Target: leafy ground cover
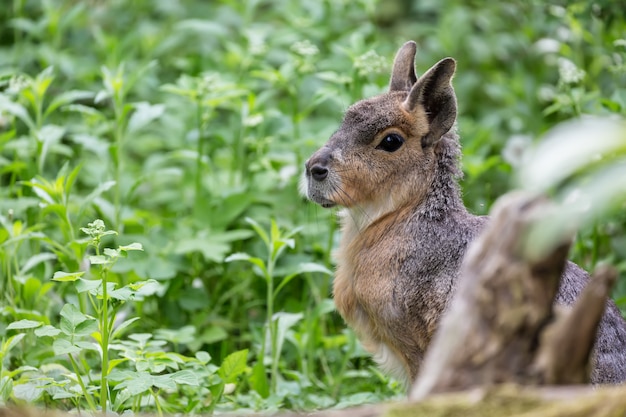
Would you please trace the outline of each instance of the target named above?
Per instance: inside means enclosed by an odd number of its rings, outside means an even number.
[[[518,1],[485,4],[459,1],[261,1],[141,0],[133,1],[11,0],[0,13],[0,403],[29,403],[67,409],[199,414],[225,410],[260,411],[341,407],[403,396],[403,388],[377,371],[335,312],[329,291],[337,233],[335,215],[305,202],[297,192],[302,163],[336,129],[343,110],[352,102],[384,90],[395,49],[409,38],[419,42],[418,67],[422,70],[446,55],[459,61],[455,83],[460,109],[459,125],[464,149],[464,198],[472,212],[486,213],[496,197],[515,186],[513,173],[530,144],[556,123],[589,114],[623,116],[626,108],[626,42],[623,31],[624,11],[614,3]],[[602,260],[615,264],[623,275],[614,297],[626,307],[626,242],[624,209],[579,233],[572,256],[589,270]]]

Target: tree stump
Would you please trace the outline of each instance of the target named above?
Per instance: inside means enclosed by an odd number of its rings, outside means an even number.
[[[572,238],[571,234],[563,233],[552,246],[538,251],[533,228],[542,227],[542,220],[551,215],[552,205],[544,198],[518,192],[509,194],[500,199],[493,208],[491,222],[468,250],[461,269],[459,286],[426,356],[421,374],[411,393],[411,399],[421,399],[432,393],[458,390],[504,383],[561,385],[585,383],[589,381],[591,355],[599,322],[603,314],[607,297],[617,274],[609,268],[602,268],[595,274],[573,307],[569,310],[555,311],[554,302]]]

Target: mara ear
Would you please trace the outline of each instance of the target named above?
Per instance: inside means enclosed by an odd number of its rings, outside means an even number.
[[[424,107],[429,123],[429,132],[422,140],[422,146],[426,147],[435,143],[446,133],[451,129],[457,117],[457,109],[455,92],[451,84],[451,80],[455,72],[456,66],[455,60],[451,58],[444,58],[432,67],[418,79],[410,91],[408,96],[402,105],[407,111],[411,112],[420,104]]]
[[[408,41],[399,49],[394,60],[390,84],[389,91],[408,91],[414,84],[417,80],[414,63],[417,47],[415,41]]]

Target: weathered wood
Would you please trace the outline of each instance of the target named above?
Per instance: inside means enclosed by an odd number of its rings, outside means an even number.
[[[512,193],[499,200],[492,211],[492,219],[488,227],[469,248],[462,267],[459,285],[449,311],[444,318],[425,359],[424,366],[411,395],[413,399],[422,398],[432,393],[510,382],[524,384],[534,383],[543,376],[536,374],[544,369],[552,369],[547,365],[534,367],[542,332],[553,318],[553,301],[557,291],[572,237],[566,235],[551,248],[544,252],[531,251],[533,242],[528,240],[532,227],[549,212],[550,206],[545,199],[520,193]],[[582,371],[577,368],[571,370],[576,377],[561,374],[561,383],[580,382],[580,374],[587,371],[588,354]],[[548,358],[548,348],[543,358]]]

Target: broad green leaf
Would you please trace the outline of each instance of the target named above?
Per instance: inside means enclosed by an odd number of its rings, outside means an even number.
[[[195,356],[199,361],[205,365],[209,363],[211,360],[211,355],[208,353],[204,351],[200,351],[196,352]]]
[[[98,279],[99,280],[90,280],[81,278],[80,277],[78,281],[75,285],[76,291],[79,293],[81,293],[89,291],[93,291],[97,289],[102,286],[102,281]]]
[[[200,386],[200,381],[196,373],[190,370],[182,370],[169,375],[171,379],[178,384],[194,386]]]
[[[53,350],[55,355],[76,354],[81,352],[80,348],[74,345],[68,340],[64,338],[57,337],[53,343]]]
[[[120,251],[117,249],[108,248],[104,248],[103,253],[106,257],[113,259],[114,259],[120,256]]]
[[[111,260],[105,256],[103,255],[92,255],[88,257],[89,260],[92,265],[107,264],[111,262]]]
[[[245,349],[240,351],[235,352],[227,356],[222,363],[218,371],[219,375],[225,383],[231,383],[236,381],[237,377],[245,371],[246,367],[248,351],[249,350]]]
[[[56,328],[56,327],[50,325],[46,325],[44,326],[36,329],[34,332],[36,336],[41,337],[47,336],[50,337],[54,337],[60,334],[61,330]]]
[[[269,397],[270,392],[269,388],[269,384],[265,367],[262,360],[258,360],[252,369],[252,374],[249,378],[249,381],[252,387],[261,397],[265,398]]]
[[[143,251],[143,247],[141,243],[140,243],[135,242],[128,245],[122,245],[117,248],[121,251]]]
[[[169,390],[175,390],[176,388],[176,384],[174,380],[172,379],[172,375],[170,374],[164,374],[166,375],[161,375],[153,376],[152,379],[152,383],[155,387],[164,389]]]
[[[67,303],[69,304],[65,304],[60,313],[61,317],[60,328],[66,335],[71,336],[75,333],[77,326],[89,319],[86,315],[84,315],[75,305]]]
[[[145,372],[137,372],[132,374],[132,378],[123,381],[114,387],[116,390],[127,389],[131,395],[138,395],[143,393],[147,391],[152,387],[153,383],[153,377],[149,373]]]
[[[82,272],[67,273],[62,271],[58,271],[54,273],[52,280],[62,282],[74,281],[78,280],[81,276],[83,276],[85,272],[81,271]]]
[[[95,318],[90,318],[77,325],[74,334],[78,336],[84,336],[89,335],[94,332],[98,331],[98,324]]]
[[[41,384],[34,382],[28,382],[24,384],[13,385],[13,394],[17,399],[25,401],[28,403],[31,403],[35,401],[44,393],[44,389],[40,386]]]
[[[16,330],[31,329],[35,328],[40,327],[43,323],[39,321],[36,321],[24,319],[14,322],[10,323],[6,328],[8,329],[6,330]]]

